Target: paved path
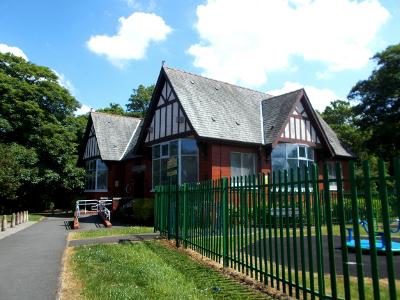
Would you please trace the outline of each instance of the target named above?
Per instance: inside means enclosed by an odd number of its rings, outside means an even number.
[[[29,221],[28,222],[17,225],[13,228],[9,227],[7,227],[5,231],[0,231],[0,240],[6,237],[14,234],[31,226],[37,222]],[[9,223],[8,225],[10,225]]]
[[[105,237],[89,239],[79,240],[73,240],[69,241],[68,246],[71,247],[79,246],[83,245],[102,244],[119,243],[135,241],[142,241],[158,239],[160,237],[158,233],[148,233],[144,234],[137,234],[125,235],[117,236]]]
[[[27,299],[32,300],[36,300],[56,299],[63,252],[66,245],[66,239],[67,231],[71,218],[53,217],[45,218],[45,220],[5,238],[0,241],[0,299],[13,300],[23,300]]]

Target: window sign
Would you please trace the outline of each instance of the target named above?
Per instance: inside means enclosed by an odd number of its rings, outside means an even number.
[[[185,183],[196,182],[198,179],[198,147],[195,139],[179,139],[152,146],[152,153],[153,154],[152,161],[152,184],[154,189],[158,185],[162,185],[170,183],[175,183],[176,177],[172,175],[175,172],[178,178],[179,184]],[[172,165],[176,162],[177,167],[174,171]]]

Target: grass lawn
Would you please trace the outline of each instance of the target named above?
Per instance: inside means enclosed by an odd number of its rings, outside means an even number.
[[[98,229],[94,230],[80,231],[73,232],[69,234],[69,239],[72,240],[87,239],[103,237],[110,236],[115,236],[133,234],[149,233],[153,233],[155,228],[151,227],[147,227],[131,226],[130,227],[110,228]]]
[[[102,245],[86,246],[75,248],[71,258],[71,268],[82,288],[80,296],[84,299],[222,299],[269,299],[267,295],[240,283],[202,264],[191,259],[188,255],[166,247],[157,241],[145,242],[126,243],[114,245]]]

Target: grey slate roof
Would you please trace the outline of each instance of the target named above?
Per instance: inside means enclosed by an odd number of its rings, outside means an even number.
[[[317,112],[316,114],[321,125],[328,140],[328,141],[332,148],[336,156],[350,157],[354,157],[354,154],[343,145],[340,141],[336,134],[333,130],[323,119]]]
[[[283,128],[292,108],[299,98],[306,94],[303,89],[276,96],[252,90],[168,67],[162,66],[193,128],[200,137],[247,143],[264,144],[272,144],[278,137],[279,132]],[[318,115],[318,120],[335,155],[348,157],[352,157],[351,153],[345,149],[330,126]]]
[[[272,97],[270,95],[234,85],[163,66],[165,71],[189,120],[197,134],[201,137],[241,142],[262,144],[262,136],[260,106],[262,100]]]
[[[113,161],[119,161],[124,158],[124,155],[128,152],[127,149],[131,149],[136,142],[139,130],[137,130],[141,122],[141,119],[130,117],[109,114],[97,112],[91,112],[90,116],[92,120],[100,153],[102,160]]]
[[[263,127],[264,125],[264,144],[272,144],[278,137],[280,131],[286,124],[287,119],[294,105],[304,93],[303,89],[295,91],[274,97],[262,101]]]

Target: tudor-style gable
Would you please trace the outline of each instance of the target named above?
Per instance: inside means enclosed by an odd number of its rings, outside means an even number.
[[[86,160],[91,158],[100,157],[100,153],[97,141],[95,130],[93,125],[92,123],[91,127],[86,144],[84,153],[83,158],[83,160]]]
[[[317,127],[312,123],[314,123],[307,112],[302,103],[304,101],[299,101],[289,116],[289,119],[285,126],[284,130],[281,134],[279,141],[292,142],[298,142],[310,144],[320,144],[320,140],[317,133],[315,129]]]
[[[151,122],[148,121],[147,133],[145,141],[147,143],[154,143],[167,137],[178,136],[193,131],[190,125],[179,101],[169,82],[168,82],[164,76],[163,80],[159,80],[157,85],[163,85],[155,88],[155,94],[152,100],[157,103],[157,106],[150,104],[150,112]]]

